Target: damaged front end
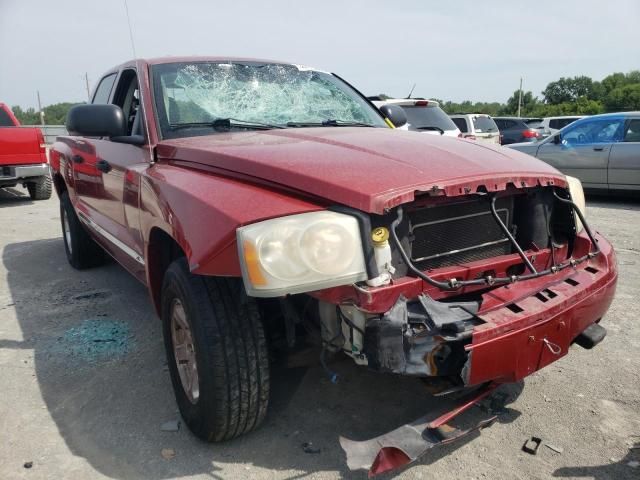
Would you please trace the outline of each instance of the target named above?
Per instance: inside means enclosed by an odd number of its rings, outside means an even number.
[[[456,201],[444,201],[440,198],[420,200],[371,219],[374,240],[387,225],[391,238],[384,262],[377,262],[380,276],[386,274],[389,280],[377,285],[377,280],[313,294],[318,300],[324,347],[330,351],[342,350],[357,362],[377,371],[425,378],[430,391],[437,395],[479,388],[469,401],[442,416],[448,420],[486,396],[500,383],[517,381],[565,355],[573,342],[590,348],[603,339],[606,332],[598,323],[612,302],[617,276],[615,254],[606,240],[588,227],[582,207],[571,198],[581,195],[552,185],[490,194],[483,190]],[[468,433],[454,428],[446,438],[438,438],[436,427],[445,426],[422,419],[366,442],[341,441],[352,468],[370,468],[370,473],[379,473],[408,463],[432,447]],[[477,423],[477,430],[491,423],[489,419]]]

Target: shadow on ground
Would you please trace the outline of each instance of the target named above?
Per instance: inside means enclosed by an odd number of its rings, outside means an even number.
[[[257,432],[224,444],[204,444],[183,428],[178,432],[164,432],[159,428],[164,422],[179,418],[166,368],[159,321],[152,310],[145,288],[116,264],[81,272],[72,270],[67,263],[60,238],[11,244],[4,248],[3,261],[8,273],[8,283],[25,341],[0,341],[0,348],[33,348],[36,375],[46,406],[72,453],[85,459],[102,474],[118,479],[164,479],[200,474],[215,478],[234,476],[251,476],[247,469],[269,469],[273,472],[262,477],[297,478],[314,472],[331,471],[349,478],[366,478],[366,472],[349,472],[338,440],[339,434],[358,441],[376,436],[443,406],[443,401],[427,395],[421,382],[413,379],[375,374],[354,366],[350,360],[337,361],[332,367],[341,375],[338,384],[330,383],[320,368],[298,369],[275,368],[273,374],[272,400],[266,422]],[[459,448],[460,442],[429,451],[418,464],[429,464]],[[503,387],[512,399],[518,396],[522,388],[522,384]],[[307,454],[301,449],[304,442],[311,442],[321,453]],[[512,422],[519,412],[507,409],[500,421]],[[176,456],[169,460],[162,458],[161,449],[175,449]],[[477,407],[469,414],[477,421],[487,415]],[[473,441],[473,435],[463,441]]]
[[[10,188],[0,188],[0,208],[10,207],[16,204],[27,205],[33,203],[27,191],[22,189]]]

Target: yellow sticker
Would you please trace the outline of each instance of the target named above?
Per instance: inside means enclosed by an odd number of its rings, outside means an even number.
[[[385,117],[384,119],[387,124],[390,128],[394,129],[396,128],[393,124],[389,119]]]

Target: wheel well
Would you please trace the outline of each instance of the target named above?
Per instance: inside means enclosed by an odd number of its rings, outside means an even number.
[[[160,312],[161,292],[164,275],[170,264],[175,260],[186,255],[178,243],[168,234],[159,228],[155,227],[150,231],[147,259],[147,264],[149,284],[149,288],[153,302],[157,312]]]
[[[53,178],[53,182],[56,192],[59,197],[65,191],[67,191],[67,187],[60,173],[54,173],[52,177]]]

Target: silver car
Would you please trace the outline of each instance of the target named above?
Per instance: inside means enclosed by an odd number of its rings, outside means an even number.
[[[566,174],[580,179],[585,189],[596,190],[631,190],[640,191],[640,112],[625,112],[590,116],[577,120],[544,140],[533,143],[522,143],[507,145],[512,148],[539,158]]]

